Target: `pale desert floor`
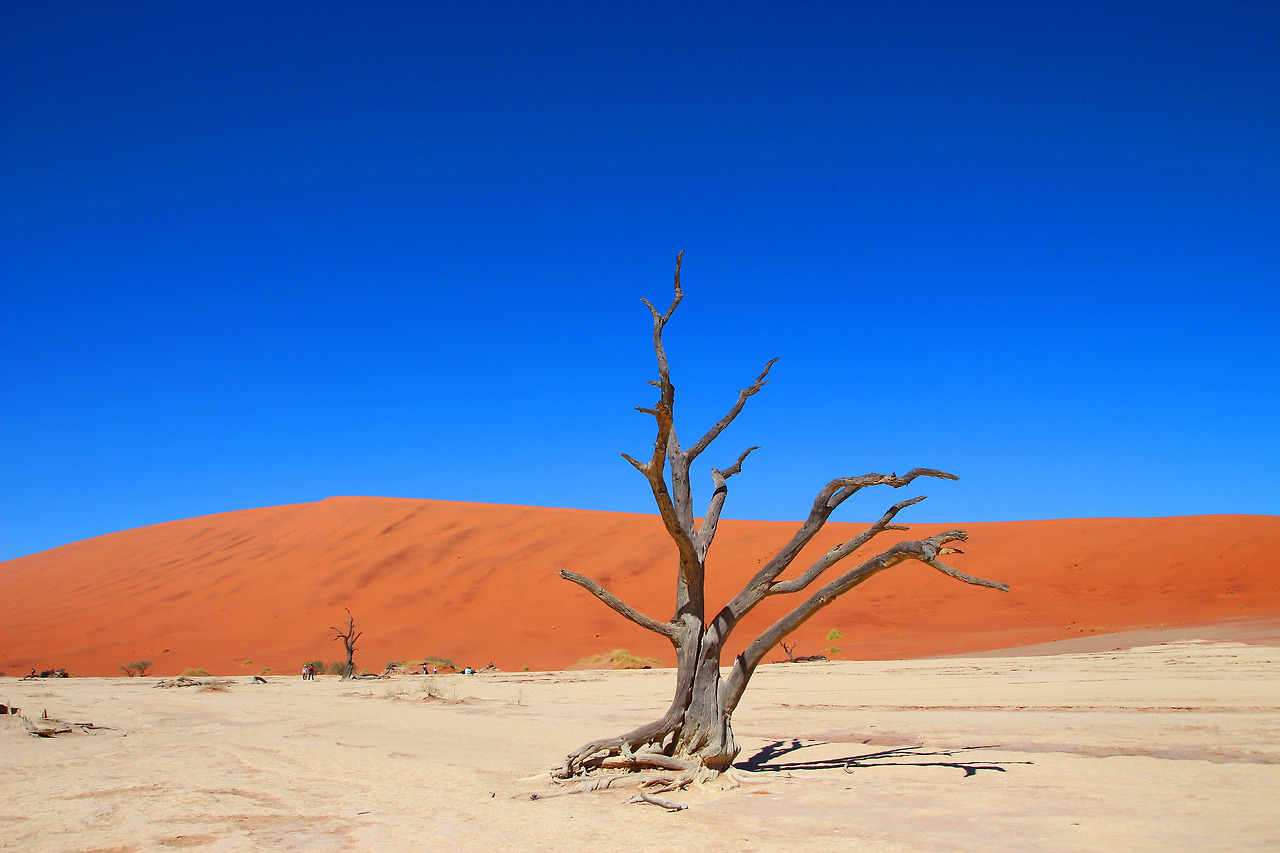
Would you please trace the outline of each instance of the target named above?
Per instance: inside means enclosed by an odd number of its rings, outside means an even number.
[[[757,850],[1280,850],[1280,647],[1232,643],[1183,642],[1090,654],[763,666],[735,717],[746,781],[737,790],[706,789],[672,796],[690,806],[680,813],[624,803],[629,793],[607,792],[534,801],[512,795],[547,789],[545,770],[586,740],[622,732],[661,713],[674,680],[671,670],[463,675],[353,682],[280,678],[258,686],[241,677],[226,692],[153,688],[156,679],[0,680],[0,700],[38,715],[114,728],[47,739],[30,737],[15,718],[0,716],[0,847],[27,851],[256,850]],[[453,701],[422,698],[427,684]]]

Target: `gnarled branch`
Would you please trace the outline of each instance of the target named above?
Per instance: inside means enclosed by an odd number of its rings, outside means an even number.
[[[687,452],[690,462],[703,452],[738,415],[743,408],[748,398],[759,392],[768,381],[767,377],[773,365],[777,362],[779,358],[773,358],[765,366],[753,384],[740,392],[739,397],[729,412],[723,417],[697,442]]]
[[[726,626],[726,637],[740,619],[748,613],[768,594],[775,581],[791,564],[803,549],[822,528],[837,507],[855,493],[868,486],[883,485],[899,488],[922,476],[958,480],[954,475],[934,469],[916,468],[900,478],[896,473],[888,475],[872,473],[856,477],[838,478],[831,481],[817,494],[808,517],[793,537],[773,558],[769,560],[716,617]],[[884,529],[888,529],[886,518],[881,519],[887,525],[877,530],[874,524],[851,552]],[[919,499],[892,508],[889,512],[893,514]]]
[[[845,542],[833,547],[802,574],[791,580],[774,582],[765,591],[765,595],[787,594],[802,591],[834,564],[844,559],[880,533],[888,529],[907,530],[905,526],[888,523],[903,509],[925,500],[925,496],[920,496],[915,498],[893,505],[880,519],[857,536]]]
[[[669,622],[662,622],[638,611],[605,589],[593,580],[571,570],[562,569],[559,573],[562,578],[578,584],[625,618],[646,629],[665,636],[674,641],[679,635],[679,625]]]
[[[718,528],[718,523],[727,495],[727,479],[741,472],[742,464],[750,453],[760,448],[750,447],[740,455],[733,465],[723,470],[715,469],[711,470],[714,486],[713,494],[702,524],[699,528],[696,538],[696,546],[700,559],[704,560]]]
[[[802,625],[817,612],[845,593],[879,573],[908,560],[919,561],[963,582],[1004,591],[1010,589],[1006,584],[970,576],[940,562],[937,558],[940,554],[955,551],[944,547],[948,542],[967,540],[967,534],[961,530],[949,530],[921,540],[902,542],[850,569],[826,584],[761,634],[736,658],[731,673],[721,685],[726,710],[731,713],[741,696],[751,675],[770,649]]]

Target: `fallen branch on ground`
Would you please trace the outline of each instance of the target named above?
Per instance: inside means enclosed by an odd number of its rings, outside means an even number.
[[[629,804],[636,803],[644,803],[658,806],[669,811],[678,811],[687,809],[688,805],[664,799],[645,793],[641,793],[625,802]]]
[[[115,730],[110,727],[97,725],[90,722],[76,723],[68,722],[49,717],[46,710],[35,724],[24,715],[18,715],[28,733],[34,736],[44,738],[50,738],[60,734],[68,734],[77,731],[88,733],[100,730]]]

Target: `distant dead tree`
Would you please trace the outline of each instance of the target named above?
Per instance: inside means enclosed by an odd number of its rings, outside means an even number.
[[[348,623],[345,631],[331,626],[336,635],[333,639],[342,639],[346,652],[346,662],[341,673],[341,680],[350,680],[354,674],[353,654],[356,649],[355,642],[363,633],[355,631],[354,620],[349,610],[345,608],[348,616]]]
[[[122,665],[118,668],[129,677],[145,677],[149,668],[152,666],[152,661],[137,661]]]
[[[704,594],[705,563],[727,495],[727,480],[737,474],[754,447],[748,448],[728,468],[710,470],[714,490],[701,525],[695,521],[690,482],[690,464],[705,451],[766,383],[774,358],[720,420],[690,447],[680,445],[674,423],[674,391],[662,337],[663,329],[682,299],[679,256],[676,263],[673,301],[663,314],[645,299],[653,320],[653,343],[657,359],[659,399],[652,408],[637,408],[657,422],[652,454],[645,462],[623,455],[648,481],[666,530],[678,549],[674,614],[667,622],[643,614],[587,577],[565,568],[559,574],[587,590],[624,618],[667,639],[674,646],[677,669],[675,693],[669,709],[658,719],[624,734],[593,741],[570,753],[552,776],[577,782],[576,791],[642,783],[654,794],[714,778],[729,769],[740,751],[730,720],[755,670],[770,650],[832,601],[879,573],[908,560],[918,561],[962,582],[1008,591],[1007,585],[970,576],[939,561],[945,555],[959,552],[948,544],[968,538],[963,530],[950,530],[921,540],[901,542],[827,580],[823,575],[876,536],[888,530],[909,529],[891,522],[900,511],[925,499],[921,496],[896,503],[865,531],[832,548],[789,580],[781,577],[841,503],[866,487],[883,485],[898,489],[922,477],[956,480],[952,474],[919,467],[902,476],[873,473],[834,479],[819,491],[808,516],[788,543],[757,571],[740,592],[708,619]],[[826,581],[736,654],[728,672],[722,676],[720,660],[737,624],[768,597],[805,592],[821,578]]]

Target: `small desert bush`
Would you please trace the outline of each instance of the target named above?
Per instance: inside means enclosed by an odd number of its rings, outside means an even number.
[[[828,633],[826,637],[827,641],[832,642],[840,640],[843,636],[842,632],[833,628]]]
[[[428,678],[420,689],[424,693],[424,698],[448,701],[454,701],[457,697],[457,686],[450,683],[442,685],[437,683],[434,678]]]
[[[645,669],[661,665],[661,660],[654,658],[645,658],[634,655],[625,649],[616,649],[608,653],[594,655],[590,657],[580,659],[574,668],[619,669]]]
[[[148,669],[152,666],[152,661],[138,661],[122,665],[118,668],[130,677],[146,677]]]
[[[181,677],[188,677],[192,678],[207,677],[211,676],[211,673],[202,668],[194,667],[189,667],[181,673]]]
[[[345,670],[346,665],[345,662],[337,662],[337,661],[330,664],[328,668],[328,673],[334,675],[342,675]],[[324,670],[317,668],[318,673]]]

